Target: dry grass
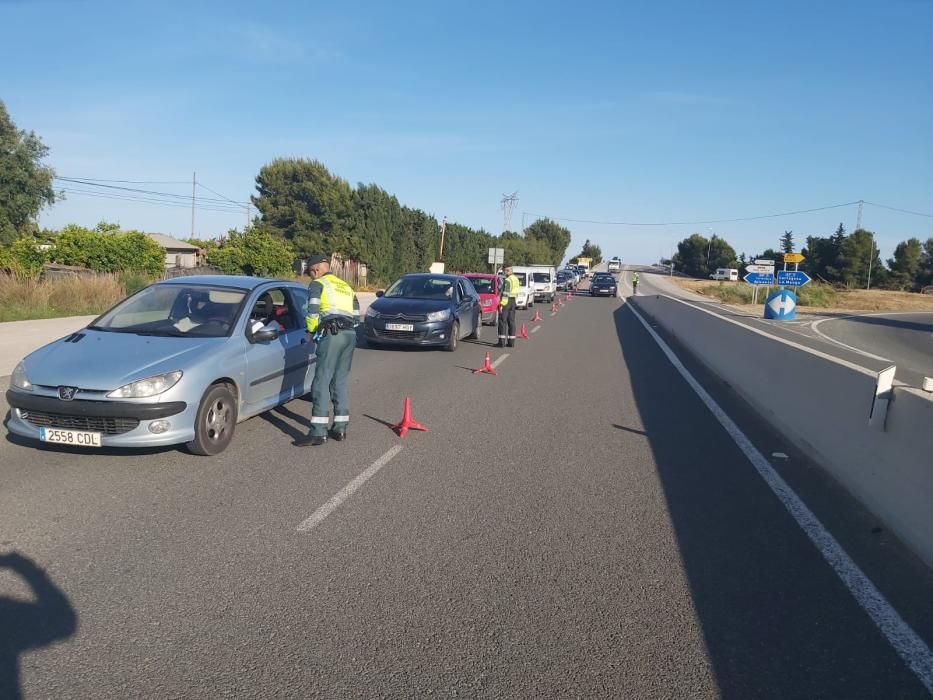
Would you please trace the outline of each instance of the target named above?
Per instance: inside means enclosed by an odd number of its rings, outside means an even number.
[[[880,290],[841,290],[822,285],[810,284],[800,290],[798,313],[824,313],[890,311],[933,311],[933,295],[923,295],[915,293]],[[674,283],[693,292],[719,300],[744,309],[758,311],[759,307],[750,304],[752,287],[743,282],[723,282],[677,278],[673,278]],[[764,290],[759,291],[759,300],[763,302]]]
[[[107,309],[126,296],[125,287],[118,275],[107,274],[40,280],[7,274],[0,274],[0,322],[22,320],[97,314]]]

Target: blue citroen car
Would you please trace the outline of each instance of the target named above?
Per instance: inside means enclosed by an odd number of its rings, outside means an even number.
[[[7,426],[11,433],[43,442],[82,447],[138,447],[184,444],[195,454],[215,455],[229,446],[237,423],[309,392],[313,374],[313,344],[307,340],[304,320],[309,292],[301,284],[253,277],[215,275],[182,277],[153,284],[120,302],[85,328],[33,351],[15,367],[6,396],[11,411]]]
[[[462,276],[427,273],[405,274],[383,292],[377,292],[377,298],[367,309],[364,320],[365,336],[369,345],[406,345],[442,347],[453,352],[462,338],[480,339],[482,328],[480,297],[468,278]]]

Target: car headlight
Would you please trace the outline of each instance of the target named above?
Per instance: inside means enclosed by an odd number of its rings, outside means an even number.
[[[26,391],[33,391],[33,386],[28,380],[23,362],[19,362],[13,371],[11,378],[11,384],[17,388]]]
[[[374,319],[379,317],[379,312],[375,310],[371,307],[368,307],[365,313],[365,317]]]
[[[426,319],[428,322],[441,321],[446,320],[450,318],[450,309],[444,309],[437,311],[428,313]]]
[[[144,398],[154,396],[163,393],[172,387],[181,379],[183,372],[178,370],[135,381],[119,388],[107,394],[107,398]]]

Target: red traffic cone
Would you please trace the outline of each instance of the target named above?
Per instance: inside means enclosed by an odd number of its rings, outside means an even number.
[[[404,404],[403,416],[402,421],[391,427],[398,432],[399,437],[404,437],[409,430],[428,431],[428,428],[419,423],[414,421],[411,414],[411,398],[406,396]]]
[[[497,375],[497,371],[491,366],[490,357],[490,353],[486,352],[484,364],[481,368],[475,369],[474,368],[473,373],[486,373],[494,375]]]
[[[526,329],[526,325],[523,323],[517,336],[517,337],[526,339],[530,339]]]
[[[530,320],[533,322],[539,322],[543,320],[540,315],[537,309],[536,309],[534,317]]]
[[[556,302],[552,304],[551,309],[552,312],[557,312],[559,308]]]

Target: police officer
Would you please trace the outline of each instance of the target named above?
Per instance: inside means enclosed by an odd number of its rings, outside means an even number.
[[[637,293],[637,288],[639,281],[639,275],[636,271],[633,275],[632,281],[633,285],[633,296],[638,294]]]
[[[329,436],[336,441],[346,440],[349,416],[348,378],[356,341],[356,330],[360,317],[359,302],[353,290],[348,284],[331,273],[328,256],[318,255],[308,261],[312,281],[309,286],[309,297],[306,320],[307,331],[317,342],[317,361],[311,389],[311,429],[308,437],[295,441],[297,446],[319,446],[325,444]],[[333,424],[328,431],[330,403],[334,406]]]
[[[516,335],[515,326],[515,316],[517,299],[520,283],[518,279],[513,273],[512,265],[504,265],[505,278],[501,286],[500,293],[498,329],[498,347],[504,347],[507,343],[508,347],[514,347]]]

